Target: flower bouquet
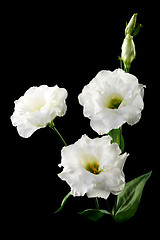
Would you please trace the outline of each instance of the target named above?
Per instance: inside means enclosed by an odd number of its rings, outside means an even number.
[[[22,97],[15,101],[15,108],[11,119],[13,126],[17,127],[17,131],[21,137],[26,138],[30,137],[35,131],[41,128],[50,127],[60,138],[64,145],[61,151],[61,162],[58,166],[63,169],[57,176],[70,186],[70,192],[65,196],[58,210],[54,210],[57,215],[63,209],[67,200],[70,196],[81,197],[85,195],[89,198],[93,198],[95,202],[95,208],[82,211],[78,213],[93,221],[97,221],[105,215],[110,215],[116,222],[123,222],[131,218],[137,210],[140,202],[144,186],[151,175],[152,171],[142,175],[126,183],[123,168],[129,154],[125,152],[125,142],[122,133],[123,124],[127,123],[132,126],[140,120],[142,111],[144,107],[143,98],[145,85],[139,83],[138,79],[133,75],[129,73],[132,61],[135,59],[136,54],[135,45],[133,39],[139,32],[142,27],[142,24],[136,24],[137,14],[134,14],[125,28],[125,37],[122,46],[120,59],[120,68],[113,71],[103,70],[98,73],[82,90],[78,97],[79,103],[83,108],[83,113],[90,121],[90,127],[98,134],[97,138],[91,139],[84,133],[81,138],[72,144],[68,145],[54,124],[57,117],[62,117],[66,114],[67,108],[66,101],[68,94],[67,90],[56,85],[52,87],[45,85],[29,88]],[[111,194],[116,195],[112,208],[102,209],[100,205],[100,198],[107,200]]]

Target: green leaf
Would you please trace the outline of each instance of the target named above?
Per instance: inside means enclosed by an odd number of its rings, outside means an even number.
[[[54,212],[56,213],[60,212],[60,210],[61,212],[67,200],[71,194],[71,192],[69,192],[64,198],[62,201],[60,208],[56,211]]]
[[[106,210],[102,209],[87,209],[81,212],[79,212],[79,214],[84,216],[89,219],[96,222],[97,221],[105,215],[107,214],[111,215],[111,213]]]
[[[114,207],[113,206],[112,214],[114,215],[113,217],[116,221],[121,222],[123,222],[134,216],[134,215],[136,212],[140,202],[144,186],[151,175],[152,171],[150,171],[150,172],[139,177],[138,177],[131,181],[127,183],[121,193],[117,196],[117,200]]]
[[[120,129],[113,129],[107,134],[110,135],[112,138],[111,143],[112,143],[116,142],[119,146],[122,152],[124,151],[125,144],[124,143],[124,139],[122,135],[122,127],[118,128]]]

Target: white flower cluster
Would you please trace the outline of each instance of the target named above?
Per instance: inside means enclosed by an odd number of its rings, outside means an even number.
[[[129,154],[125,153],[122,154],[120,149],[117,143],[111,143],[111,139],[110,135],[99,138],[91,139],[84,134],[76,143],[64,147],[61,152],[62,156],[60,167],[63,167],[63,171],[57,175],[71,186],[71,194],[74,196],[82,196],[86,193],[88,197],[99,197],[107,199],[110,193],[117,194],[121,192],[125,184],[125,179],[123,169],[125,161]],[[107,134],[110,130],[119,128],[126,122],[131,125],[137,123],[141,116],[141,112],[144,106],[143,102],[144,86],[138,83],[138,79],[134,76],[119,69],[112,71],[100,71],[92,81],[82,89],[82,93],[78,96],[79,102],[83,107],[84,116],[89,118],[91,127],[100,135]],[[11,118],[12,124],[17,127],[19,135],[26,138],[29,137],[38,129],[46,127],[57,116],[63,116],[66,112],[67,108],[66,104],[67,90],[58,86],[50,87],[43,85],[39,87],[32,87],[21,97],[15,103],[15,110]]]
[[[111,140],[110,136],[105,136],[101,138],[91,139],[84,135],[75,144],[62,148],[62,161],[60,165],[63,167],[63,171],[58,175],[61,179],[66,181],[71,186],[71,194],[74,196],[82,196],[86,193],[88,197],[99,197],[107,199],[110,193],[119,194],[124,187],[125,183],[125,179],[123,171],[123,168],[125,161],[129,154],[125,153],[123,155],[117,143],[111,144]],[[78,96],[79,102],[83,107],[84,116],[89,118],[91,127],[100,135],[107,134],[110,130],[119,128],[126,122],[131,125],[132,125],[138,122],[141,116],[141,112],[144,106],[143,102],[144,86],[138,83],[138,79],[134,76],[119,69],[114,70],[116,71],[100,71],[92,81],[82,89],[82,93]]]

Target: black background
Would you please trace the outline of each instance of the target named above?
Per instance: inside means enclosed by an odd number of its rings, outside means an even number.
[[[132,236],[149,233],[153,234],[156,230],[154,224],[157,208],[155,180],[157,173],[156,164],[159,160],[156,153],[156,129],[157,125],[155,83],[158,79],[154,75],[155,63],[154,56],[154,48],[157,52],[156,37],[149,37],[155,35],[153,26],[155,22],[154,17],[150,18],[149,12],[146,12],[146,6],[113,5],[109,6],[107,2],[100,3],[83,4],[79,2],[74,3],[44,4],[25,4],[9,5],[5,7],[4,28],[4,43],[3,48],[5,53],[3,58],[4,80],[6,84],[8,105],[7,106],[7,140],[5,145],[8,149],[5,156],[3,185],[5,193],[3,209],[5,213],[4,224],[8,226],[6,232],[18,236],[31,234],[37,236],[43,233],[53,237],[57,234],[68,236],[98,236],[112,234],[116,237],[120,235],[128,237],[128,233]],[[26,139],[20,137],[10,121],[14,108],[14,101],[24,94],[29,87],[45,84],[52,87],[56,84],[67,89],[68,93],[67,104],[67,114],[62,118],[56,118],[55,123],[68,145],[74,143],[85,133],[91,138],[99,136],[89,127],[89,119],[83,117],[82,108],[79,104],[77,97],[85,85],[102,69],[113,70],[119,67],[118,55],[120,56],[126,21],[136,12],[138,13],[138,20],[144,27],[134,39],[136,47],[137,56],[132,64],[130,72],[138,78],[140,83],[146,85],[144,101],[145,105],[141,120],[132,127],[127,124],[123,125],[123,133],[125,141],[125,151],[130,153],[125,165],[124,170],[127,181],[153,170],[152,176],[145,186],[141,202],[137,212],[133,218],[126,222],[121,224],[114,222],[110,216],[106,216],[96,223],[92,222],[77,214],[77,212],[88,208],[94,208],[94,201],[85,197],[69,198],[62,213],[57,214],[53,213],[60,205],[62,199],[70,190],[69,186],[56,176],[61,170],[58,166],[61,160],[61,149],[63,145],[60,140],[50,128],[46,128],[36,131],[30,138]],[[105,207],[105,200],[100,199],[101,208]]]

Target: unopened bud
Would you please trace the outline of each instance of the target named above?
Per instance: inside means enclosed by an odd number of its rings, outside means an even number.
[[[125,29],[125,36],[128,34],[132,35],[133,32],[135,28],[137,16],[137,13],[133,15],[130,20]]]
[[[133,41],[133,37],[128,34],[127,34],[123,42],[122,46],[121,59],[122,59],[126,70],[129,71],[131,64],[134,59],[136,55],[135,46]]]

